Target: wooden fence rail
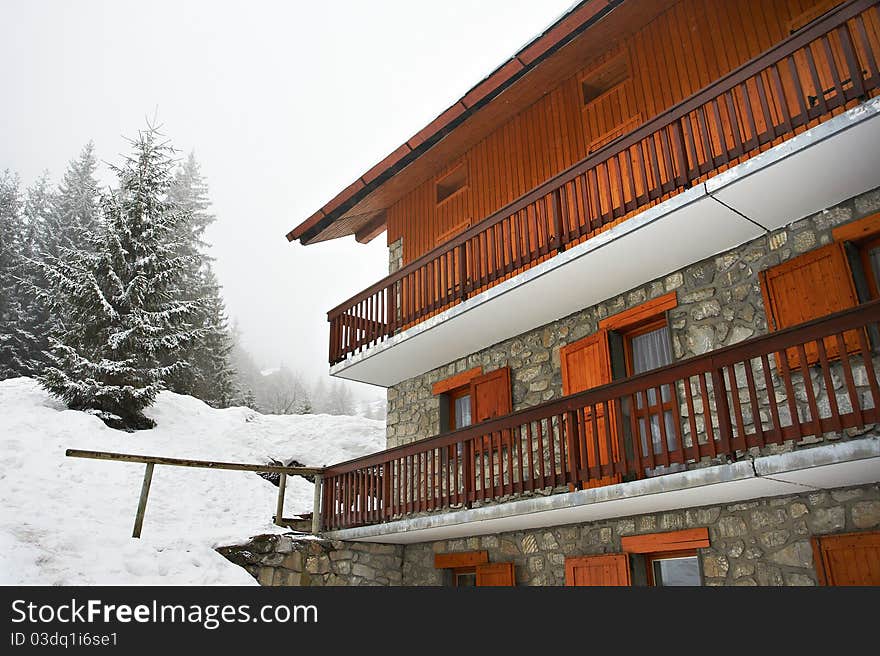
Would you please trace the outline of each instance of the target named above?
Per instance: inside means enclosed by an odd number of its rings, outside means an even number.
[[[873,301],[819,320],[749,340],[662,368],[452,432],[326,468],[321,510],[325,528],[334,529],[381,522],[416,513],[460,507],[533,491],[595,486],[678,471],[701,460],[735,459],[750,450],[812,436],[845,436],[847,429],[861,429],[880,420],[880,390],[870,335],[875,335],[880,317],[880,301]]]
[[[319,509],[321,505],[320,500],[324,468],[288,467],[284,466],[197,460],[98,451],[67,449],[65,455],[70,457],[146,464],[145,471],[132,537],[139,539],[143,523],[154,467],[160,465],[221,470],[246,471],[261,473],[276,473],[280,475],[278,496],[276,507],[275,523],[281,526],[287,475],[315,476],[315,497],[312,530],[315,535],[321,530]]]
[[[329,361],[332,365],[547,258],[632,213],[687,188],[726,167],[739,162],[876,93],[880,86],[880,13],[877,0],[852,0],[630,133],[618,139],[433,250],[328,312],[330,327]]]

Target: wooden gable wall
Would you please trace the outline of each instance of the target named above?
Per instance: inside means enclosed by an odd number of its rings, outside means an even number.
[[[843,0],[682,0],[636,33],[611,46],[607,52],[499,128],[388,209],[388,244],[403,238],[403,262],[409,263],[588,155],[604,143],[648,121],[786,37],[795,18],[817,16]],[[621,65],[620,56],[629,68],[630,80],[585,106],[582,88],[584,78]],[[467,170],[467,186],[438,204],[436,182],[463,164]]]

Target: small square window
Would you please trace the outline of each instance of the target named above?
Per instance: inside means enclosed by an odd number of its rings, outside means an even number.
[[[699,561],[696,555],[678,557],[674,556],[648,558],[651,576],[650,580],[653,586],[660,587],[683,586],[701,586],[701,579]]]
[[[589,105],[610,91],[627,81],[630,77],[628,61],[625,53],[621,53],[599,68],[587,74],[581,81],[584,106]]]
[[[468,183],[468,172],[466,164],[462,163],[441,178],[436,183],[436,202],[439,204],[466,188]]]

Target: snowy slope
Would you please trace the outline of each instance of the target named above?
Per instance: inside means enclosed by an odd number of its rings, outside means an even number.
[[[325,415],[283,416],[262,415],[246,408],[214,409],[193,398],[164,391],[146,414],[158,422],[155,429],[130,434],[110,429],[94,416],[66,409],[29,379],[19,378],[0,382],[0,584],[81,585],[98,584],[167,585],[256,583],[245,571],[212,551],[214,546],[241,543],[254,534],[282,530],[271,523],[278,489],[253,473],[156,466],[141,540],[130,539],[130,535],[145,465],[66,458],[63,451],[72,448],[200,459],[262,463],[271,458],[318,467],[384,449],[384,423],[363,418]],[[284,516],[312,510],[313,486],[298,476],[288,480]]]

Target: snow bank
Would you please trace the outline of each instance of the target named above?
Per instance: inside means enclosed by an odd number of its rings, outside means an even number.
[[[164,392],[146,413],[158,423],[155,429],[130,434],[110,429],[94,416],[66,409],[29,378],[0,381],[0,581],[5,585],[92,585],[96,584],[167,585],[256,584],[250,575],[215,552],[212,547],[241,543],[254,534],[282,531],[272,523],[278,489],[254,473],[156,466],[141,539],[130,538],[145,465],[66,458],[65,449],[72,448],[188,458],[261,463],[270,458],[285,461],[294,459],[308,466],[322,466],[384,449],[384,422],[355,417],[321,415],[265,416],[246,408],[214,409],[191,397]],[[312,511],[313,486],[299,476],[290,478],[287,485],[285,515]]]

